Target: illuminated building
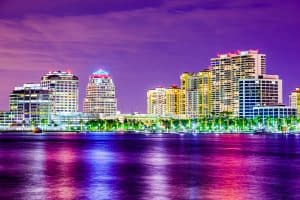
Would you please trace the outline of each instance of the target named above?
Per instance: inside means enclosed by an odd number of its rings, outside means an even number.
[[[147,112],[148,114],[159,115],[166,115],[166,94],[166,88],[160,87],[157,88],[148,90],[147,95]]]
[[[41,86],[44,87],[48,88],[51,94],[51,115],[53,120],[55,120],[56,116],[62,114],[71,114],[75,112],[78,112],[78,81],[79,83],[78,77],[68,72],[56,71],[52,72],[50,72],[43,76],[41,80]]]
[[[259,54],[258,50],[250,50],[248,51],[238,51],[234,53],[221,54],[216,57],[211,59],[212,73],[212,112],[216,115],[226,112],[226,113],[230,113],[234,116],[238,116],[239,112],[239,104],[238,83],[240,79],[249,79],[257,77],[259,75],[265,74],[266,66],[266,56],[263,54]]]
[[[292,92],[289,97],[290,97],[290,106],[296,108],[297,110],[297,116],[300,117],[300,88],[297,88],[293,91]]]
[[[174,85],[173,85],[167,89],[166,90],[166,115],[181,116],[182,113],[184,109],[185,103],[184,105],[185,96],[185,92],[176,86]]]
[[[14,123],[21,125],[40,125],[45,123],[49,123],[50,105],[50,95],[48,89],[40,86],[40,84],[25,84],[21,87],[15,87],[13,91],[10,95],[10,110],[14,118]]]
[[[181,85],[181,89],[184,90],[186,95],[185,100],[185,107],[184,112],[182,112],[186,117],[191,118],[196,118],[210,116],[211,112],[211,71],[207,69],[196,73],[183,73],[180,78]]]
[[[278,76],[274,75],[260,75],[255,78],[251,79],[243,79],[239,80],[239,117],[253,118],[253,108],[259,106],[271,106],[275,105],[282,104],[282,80],[280,80]]]
[[[115,116],[117,112],[117,102],[115,90],[115,86],[111,76],[110,77],[109,73],[104,70],[100,69],[94,73],[90,76],[89,81],[86,88],[86,97],[84,101],[83,109],[84,113],[101,115],[99,117]]]
[[[5,128],[9,127],[14,123],[15,115],[11,112],[0,112],[0,128]]]
[[[176,117],[181,117],[181,113],[183,112],[184,108],[183,100],[185,99],[185,92],[176,86],[174,84],[172,87],[166,88],[160,87],[153,89],[148,90],[147,95],[147,110],[148,114],[150,114],[162,116],[167,116],[165,115]]]
[[[281,118],[296,117],[297,115],[297,109],[295,108],[282,105],[277,105],[275,106],[262,106],[254,107],[253,110],[253,116],[254,118],[259,117],[261,117],[263,121],[264,121],[269,118],[269,119],[274,118]]]

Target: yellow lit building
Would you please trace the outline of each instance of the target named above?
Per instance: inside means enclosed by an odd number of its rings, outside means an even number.
[[[188,118],[198,118],[210,116],[211,112],[211,71],[207,69],[196,73],[183,73],[180,78],[181,85],[181,89],[186,92],[185,93],[185,107],[183,114]]]
[[[156,88],[148,90],[147,95],[147,112],[148,114],[159,115],[165,115],[166,113],[166,89],[162,87],[157,87],[159,88]]]
[[[170,88],[166,89],[166,113],[167,115],[182,116],[182,112],[183,114],[185,110],[185,92],[176,86],[174,85],[173,84]]]
[[[300,88],[296,88],[290,95],[290,106],[296,108],[297,110],[297,116],[300,117]]]
[[[176,86],[174,85],[169,88],[158,87],[158,88],[148,90],[147,95],[147,113],[155,115],[164,116],[168,115],[169,116],[180,117],[184,109],[184,104],[182,100],[186,99],[185,98],[185,92]]]

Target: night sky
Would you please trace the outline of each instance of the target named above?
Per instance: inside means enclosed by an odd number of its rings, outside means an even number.
[[[54,1],[46,0],[0,0],[0,110],[8,110],[8,96],[13,87],[28,82],[39,82],[41,76],[51,70],[70,70],[80,78],[80,110],[81,108],[88,76],[99,68],[103,68],[110,72],[117,87],[118,107],[121,112],[146,112],[146,90],[158,86],[168,86],[172,84],[179,84],[179,77],[182,72],[189,71],[198,71],[205,68],[209,65],[210,59],[218,53],[225,53],[236,50],[259,49],[261,53],[267,54],[267,73],[272,74],[279,74],[283,81],[285,103],[288,103],[288,93],[296,87],[300,87],[300,0],[233,0],[229,1],[207,0],[61,0]]]

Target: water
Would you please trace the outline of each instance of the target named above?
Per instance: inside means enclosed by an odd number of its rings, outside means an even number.
[[[165,135],[161,136],[143,135],[65,135],[55,135],[37,136],[30,135],[16,136],[0,135],[0,199],[95,199],[132,199],[229,199],[300,199],[300,136],[294,135],[285,136],[277,135],[221,135],[209,134],[198,136]]]

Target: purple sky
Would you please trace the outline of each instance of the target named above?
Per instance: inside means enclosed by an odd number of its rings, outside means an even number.
[[[233,0],[229,1],[207,0],[71,0],[51,1],[47,0],[0,0],[0,110],[8,110],[8,96],[14,86],[29,82],[39,82],[41,76],[50,70],[70,70],[80,78],[80,107],[89,75],[101,66],[111,73],[117,86],[118,106],[121,112],[146,112],[146,93],[147,89],[161,85],[168,86],[174,83],[178,84],[180,74],[185,71],[196,71],[206,68],[209,64],[210,58],[219,53],[237,50],[258,49],[263,53],[267,54],[267,72],[271,74],[279,74],[283,81],[285,102],[288,103],[288,94],[294,87],[300,87],[300,67],[299,63],[300,51],[300,0],[263,0]]]

